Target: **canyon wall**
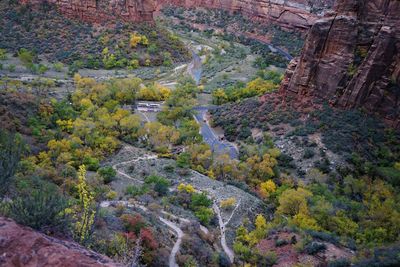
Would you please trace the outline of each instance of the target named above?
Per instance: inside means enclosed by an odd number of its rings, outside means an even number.
[[[136,22],[153,22],[153,14],[155,10],[155,4],[153,0],[20,0],[21,3],[25,4],[29,3],[34,5],[37,4],[42,4],[46,2],[54,4],[58,7],[61,13],[71,18],[77,18],[83,21],[93,23],[102,23],[117,20]]]
[[[333,12],[328,13],[324,18],[317,20],[310,30],[300,57],[292,61],[287,71],[281,87],[281,93],[288,96],[292,99],[297,99],[292,103],[299,103],[321,99],[326,100],[333,106],[344,108],[361,108],[381,116],[395,127],[400,128],[400,0],[370,0],[366,1],[346,0],[338,0]]]
[[[270,23],[274,23],[286,28],[292,29],[296,29],[304,31],[308,30],[313,23],[318,18],[333,5],[334,0],[18,0],[22,3],[41,4],[46,2],[55,4],[60,10],[64,14],[69,17],[75,17],[87,22],[101,23],[119,19],[126,21],[141,22],[143,21],[148,22],[153,21],[153,16],[156,10],[159,10],[166,6],[176,6],[189,8],[198,7],[226,10],[232,12],[239,12],[248,17],[258,20]]]
[[[282,27],[291,29],[308,30],[315,20],[319,18],[324,12],[332,7],[334,0],[156,0],[157,11],[166,6],[176,6],[188,8],[201,7],[210,9],[221,9],[233,12],[239,12],[248,17],[265,22],[277,24]]]

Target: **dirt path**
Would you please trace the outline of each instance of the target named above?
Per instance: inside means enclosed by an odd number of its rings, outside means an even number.
[[[224,223],[221,213],[221,211],[216,201],[214,199],[213,208],[215,213],[217,214],[218,218],[221,235],[221,244],[222,248],[227,255],[231,263],[235,262],[234,261],[234,253],[231,248],[227,245],[225,233],[226,227],[232,218],[235,212],[240,205],[240,199],[238,202],[229,217]],[[182,230],[178,225],[171,221],[160,216],[157,218],[171,229],[177,234],[177,239],[171,251],[169,258],[169,267],[177,267],[176,259],[176,255],[180,249],[182,241],[184,234]],[[118,169],[119,166],[136,162],[144,160],[154,159],[158,157],[155,155],[144,155],[127,161],[118,163],[111,166],[116,170],[118,174],[128,179],[130,179],[140,183],[144,182],[129,175]],[[126,201],[104,201],[99,205],[102,207],[107,207],[113,204],[121,204],[128,207],[132,208],[136,207],[141,209],[144,211],[148,211],[148,209],[138,203],[133,203]],[[162,209],[161,213],[179,221],[189,223],[190,220],[176,216],[163,210]],[[204,232],[204,233],[208,233],[208,229],[201,225],[200,230]]]
[[[176,262],[176,255],[180,248],[182,240],[182,238],[184,235],[182,229],[172,222],[161,217],[159,217],[160,221],[161,221],[176,232],[177,236],[177,240],[174,245],[171,251],[169,258],[169,267],[178,267],[177,263]]]
[[[180,249],[180,248],[184,234],[181,228],[177,225],[171,221],[159,216],[158,219],[174,231],[177,235],[177,239],[171,251],[169,258],[169,267],[178,267],[177,263],[176,262],[176,255]],[[104,208],[108,207],[112,205],[122,205],[131,208],[138,208],[146,212],[149,210],[144,206],[137,203],[132,203],[128,201],[103,201],[100,203],[100,207]],[[190,221],[184,218],[177,217],[174,215],[164,211],[162,211],[162,213],[173,217],[178,219],[182,221]]]
[[[158,157],[155,155],[146,155],[142,157],[138,157],[132,160],[127,161],[114,164],[112,167],[118,174],[128,179],[133,180],[141,184],[145,183],[141,180],[134,178],[131,176],[119,170],[118,167],[119,166],[136,162],[143,160],[155,159]]]
[[[217,214],[218,218],[221,235],[221,245],[224,251],[227,255],[231,263],[235,262],[234,261],[234,253],[231,248],[227,245],[226,240],[225,232],[226,228],[226,225],[229,223],[240,204],[240,199],[239,201],[232,212],[229,218],[224,222],[223,221],[220,209],[217,203],[214,200],[213,206],[214,212]]]
[[[174,223],[160,216],[159,215],[159,220],[165,224],[174,231],[177,235],[177,239],[171,251],[169,258],[169,267],[178,267],[176,260],[176,254],[180,249],[182,238],[184,234],[181,228],[180,228]],[[122,171],[118,170],[118,166],[119,166],[136,162],[143,160],[154,159],[158,157],[155,155],[146,155],[144,156],[135,158],[135,159],[115,164],[112,166],[114,170],[116,170],[118,174],[124,177],[135,181],[143,184],[143,181],[137,179],[127,174]],[[99,205],[102,207],[107,207],[111,205],[116,203],[121,204],[128,207],[137,207],[143,210],[143,211],[147,211],[147,208],[141,205],[129,203],[128,201],[104,201]],[[164,211],[161,213],[177,218],[182,221],[189,221],[188,219],[182,218],[177,217],[174,215]]]

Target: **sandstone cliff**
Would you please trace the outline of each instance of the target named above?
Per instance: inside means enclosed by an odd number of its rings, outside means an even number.
[[[71,267],[86,266],[93,266],[97,267],[104,266],[121,266],[113,262],[108,258],[86,249],[75,243],[52,238],[34,231],[30,228],[17,225],[14,221],[0,216],[0,266],[22,266],[26,267],[47,266],[67,266]]]
[[[189,8],[199,7],[217,9],[221,9],[233,12],[239,12],[248,17],[265,22],[274,23],[286,28],[302,30],[308,30],[313,23],[318,18],[333,5],[334,0],[251,0],[156,0],[157,10],[169,5],[172,6],[177,6]]]
[[[166,6],[177,6],[189,8],[198,7],[228,10],[232,12],[239,12],[248,17],[270,23],[274,23],[286,28],[305,31],[327,10],[333,5],[334,0],[77,0],[18,0],[22,3],[41,4],[46,2],[55,4],[60,10],[64,14],[69,17],[75,17],[88,22],[102,23],[112,21],[118,19],[126,21],[141,22],[146,22],[153,21],[154,12]]]
[[[98,23],[109,22],[117,19],[119,20],[135,22],[153,22],[153,14],[155,10],[155,4],[153,0],[78,0],[80,1],[72,0],[18,0],[22,3],[39,4],[46,2],[54,4],[59,8],[60,12],[68,17],[77,18],[83,21],[94,23]]]
[[[400,0],[371,0],[367,1],[347,0],[338,0],[334,10],[321,19],[316,21],[309,32],[300,58],[291,62],[284,81],[281,87],[281,93],[295,99],[294,103],[298,103],[321,99],[329,101],[331,105],[343,108],[361,108],[380,115],[394,126],[400,129]]]

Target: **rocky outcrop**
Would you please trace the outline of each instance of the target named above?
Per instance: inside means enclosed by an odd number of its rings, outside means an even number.
[[[362,108],[370,112],[378,114],[395,127],[400,128],[400,4],[399,0],[371,0],[367,1],[347,0],[338,0],[334,10],[321,19],[317,20],[310,30],[300,57],[292,61],[281,87],[281,93],[294,99],[293,103],[314,102],[322,99],[327,101],[333,106],[344,108]]]
[[[75,243],[56,239],[34,231],[27,227],[20,226],[13,221],[4,217],[0,217],[0,266],[22,266],[26,267],[47,266],[61,266],[65,267],[92,266],[98,267],[103,266],[121,266],[113,262],[108,258],[94,252],[90,251]]]
[[[42,4],[45,2],[55,4],[59,9],[61,13],[71,18],[77,18],[83,21],[93,23],[103,23],[118,20],[136,22],[153,22],[153,14],[155,10],[155,4],[153,0],[77,0],[20,0],[21,3],[28,4]]]
[[[156,0],[157,9],[167,6],[178,6],[188,8],[201,7],[205,8],[220,9],[226,10],[232,12],[239,12],[248,17],[265,22],[274,23],[285,28],[301,30],[308,30],[311,25],[327,10],[333,5],[334,0],[251,0]]]

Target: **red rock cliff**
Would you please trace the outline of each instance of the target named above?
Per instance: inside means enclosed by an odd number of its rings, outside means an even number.
[[[43,4],[43,2],[53,3],[59,8],[60,12],[69,17],[73,18],[77,18],[86,22],[97,23],[112,21],[117,19],[125,21],[140,22],[149,22],[153,21],[153,14],[155,10],[155,4],[153,0],[20,0],[21,3],[39,4]]]
[[[290,29],[296,28],[300,30],[308,30],[317,18],[333,5],[334,0],[156,0],[157,9],[167,6],[177,6],[189,8],[198,7],[227,10],[233,12],[240,12],[245,16],[266,22],[271,22]]]
[[[338,0],[335,7],[334,11],[316,22],[309,31],[302,53],[299,59],[293,61],[288,68],[284,82],[281,87],[281,93],[292,96],[298,104],[303,99],[323,99],[329,101],[331,105],[343,108],[354,108],[361,107],[368,111],[379,114],[397,128],[400,128],[400,0],[370,0],[366,1],[346,0]]]
[[[13,221],[4,217],[0,217],[0,266],[8,267],[15,266],[33,267],[42,266],[58,266],[69,267],[88,266],[101,267],[122,266],[113,262],[108,258],[86,249],[75,243],[52,238],[34,231],[27,227],[20,226]]]
[[[177,6],[189,8],[196,7],[200,7],[227,10],[233,12],[241,12],[243,15],[269,23],[275,23],[283,27],[293,29],[308,30],[317,18],[333,5],[334,0],[18,0],[22,3],[41,4],[45,2],[52,3],[59,7],[60,11],[64,14],[70,17],[75,17],[88,22],[95,22],[100,23],[118,19],[135,22],[152,21],[154,12],[166,6]]]

